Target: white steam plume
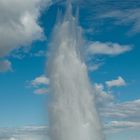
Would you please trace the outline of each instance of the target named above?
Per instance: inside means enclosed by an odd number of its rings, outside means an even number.
[[[82,44],[82,40],[81,29],[77,25],[77,19],[72,16],[72,8],[69,3],[64,20],[58,22],[54,29],[53,36],[50,45],[51,49],[52,47],[51,55],[48,67],[49,67],[50,90],[51,102],[49,110],[49,131],[51,140],[102,140],[104,139],[101,131],[101,127],[98,115],[96,111],[95,103],[94,102],[93,95],[91,95],[91,88],[90,83],[88,77],[87,68],[85,64],[81,59],[79,49]]]

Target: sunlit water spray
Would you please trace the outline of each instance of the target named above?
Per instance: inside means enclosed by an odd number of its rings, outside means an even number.
[[[53,36],[50,45],[51,49],[52,48],[49,65],[50,91],[51,99],[51,103],[49,111],[49,132],[51,140],[103,140],[103,136],[102,136],[100,124],[96,110],[94,99],[94,95],[91,95],[91,88],[88,76],[87,68],[84,62],[81,58],[80,53],[80,48],[82,44],[83,39],[82,38],[81,29],[77,25],[77,18],[74,18],[71,13],[71,6],[69,6],[63,21],[59,21],[55,27],[53,32]]]

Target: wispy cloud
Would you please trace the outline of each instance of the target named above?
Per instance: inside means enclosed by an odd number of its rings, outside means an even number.
[[[12,65],[10,61],[8,60],[0,60],[0,72],[5,72],[13,70],[12,69]]]
[[[102,61],[101,63],[91,64],[88,65],[88,70],[91,71],[95,71],[99,69],[103,64]]]
[[[116,87],[125,86],[126,84],[125,80],[120,76],[118,78],[113,80],[107,81],[106,80],[106,84],[109,88]]]
[[[106,19],[107,18],[114,19],[114,23],[116,24],[125,25],[132,25],[131,32],[132,33],[139,33],[140,31],[140,8],[137,8],[133,9],[128,9],[124,10],[126,9],[120,10],[114,10],[104,13],[103,13],[98,17]]]
[[[43,140],[48,138],[47,133],[48,133],[47,128],[46,126],[25,126],[27,127],[15,128],[0,128],[0,139],[3,140],[20,140],[18,139],[23,140]]]
[[[44,50],[39,50],[38,52],[34,53],[31,54],[31,56],[39,57],[44,56],[46,55],[46,51]]]
[[[113,121],[109,122],[109,123],[105,125],[106,132],[110,132],[111,129],[113,133],[116,132],[122,131],[128,129],[126,130],[131,129],[135,129],[136,131],[136,129],[140,130],[140,122],[132,121]]]
[[[39,89],[35,89],[34,92],[36,94],[44,94],[48,93],[48,88],[37,88]]]
[[[86,59],[88,66],[88,70],[91,71],[95,71],[97,70],[105,63],[104,60],[98,59],[101,58],[105,58],[107,56],[117,56],[128,52],[132,50],[134,48],[130,45],[122,45],[118,43],[109,42],[105,42],[95,41],[93,42],[87,42],[87,47],[85,52]]]
[[[103,55],[114,56],[122,54],[131,50],[132,50],[132,47],[128,45],[121,45],[117,43],[108,42],[102,43],[104,42],[95,41],[97,42],[93,42],[88,46],[87,50],[87,54],[92,55]]]
[[[134,121],[135,120],[140,121],[140,109],[139,111],[140,105],[140,100],[138,99],[136,100],[134,100],[121,103],[113,103],[106,108],[101,108],[102,112],[101,110],[101,114],[105,117],[107,117],[118,120],[118,119],[121,120],[121,119],[124,120]]]
[[[133,100],[129,101],[121,102],[122,103],[117,102],[115,98],[111,92],[107,90],[107,92],[105,89],[103,84],[95,84],[94,86],[94,90],[96,94],[96,103],[100,116],[102,119],[104,124],[104,128],[105,132],[109,132],[109,133],[113,132],[123,131],[127,129],[134,129],[139,130],[140,128],[140,109],[139,111],[140,105],[140,99]]]

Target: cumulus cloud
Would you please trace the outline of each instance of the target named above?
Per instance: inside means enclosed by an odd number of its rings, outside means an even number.
[[[117,79],[109,81],[106,81],[106,85],[110,88],[115,87],[125,86],[126,84],[125,80],[124,80],[120,75]]]
[[[8,60],[0,60],[0,72],[4,72],[11,71],[12,70],[12,66],[10,61]]]
[[[121,45],[117,43],[108,42],[104,43],[97,41],[92,43],[88,46],[87,53],[90,55],[106,55],[113,56],[122,54],[131,50],[132,48],[131,46],[127,45]]]
[[[104,90],[104,85],[102,84],[97,84],[97,82],[94,86],[96,101],[96,103],[99,108],[102,107],[104,107],[110,104],[111,102],[111,105],[114,100],[114,97],[112,96],[113,95]]]
[[[31,85],[35,87],[37,86],[44,85],[48,85],[49,83],[49,79],[44,75],[40,75],[42,76],[37,77],[33,80],[31,81]]]
[[[34,89],[34,93],[37,94],[43,94],[48,93],[48,86],[50,81],[49,80],[45,75],[42,75],[35,78],[35,79],[29,82],[30,87],[33,87]]]
[[[131,32],[135,33],[139,33],[140,31],[140,19],[139,21],[140,17],[140,8],[136,8],[136,9],[117,10],[110,11],[99,16],[101,18],[108,18],[115,19],[115,23],[117,24],[126,25],[132,25],[132,27]]]
[[[22,1],[14,0],[1,0],[0,3],[0,47],[0,57],[7,55],[13,50],[22,46],[29,44],[35,40],[38,40],[43,39],[43,30],[40,26],[38,20],[40,13],[41,8],[42,0],[26,0]],[[50,0],[46,0],[46,2],[50,3]]]

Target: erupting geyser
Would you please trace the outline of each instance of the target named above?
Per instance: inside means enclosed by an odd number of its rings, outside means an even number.
[[[72,17],[71,7],[69,3],[66,14],[63,20],[58,22],[54,28],[53,35],[50,45],[51,49],[51,53],[49,63],[50,92],[51,98],[51,102],[49,110],[49,132],[51,140],[103,140],[103,136],[101,130],[101,128],[96,109],[93,97],[91,94],[91,88],[88,76],[87,68],[84,62],[81,58],[79,49],[82,44],[82,37],[81,30],[77,24],[77,18]]]

